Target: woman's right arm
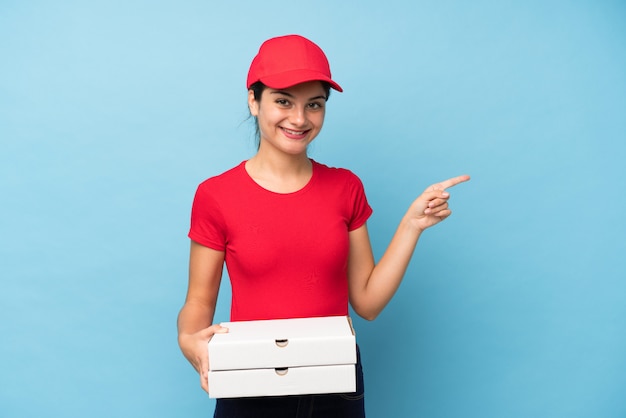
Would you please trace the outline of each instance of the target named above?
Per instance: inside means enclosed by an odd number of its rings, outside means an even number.
[[[207,344],[214,334],[228,332],[227,328],[212,324],[222,275],[224,259],[224,252],[211,249],[191,241],[189,268],[189,279],[188,290],[185,303],[178,316],[178,343],[185,357],[199,373],[202,388],[208,392],[208,349]]]

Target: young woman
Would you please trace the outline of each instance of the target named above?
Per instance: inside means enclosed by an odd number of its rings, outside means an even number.
[[[199,373],[202,388],[208,391],[207,382],[208,365],[207,343],[215,333],[228,332],[224,327],[212,324],[224,262],[227,266],[232,287],[231,321],[348,315],[348,302],[357,314],[372,321],[389,302],[400,284],[421,233],[450,216],[448,188],[468,180],[469,176],[459,176],[431,186],[411,204],[381,260],[375,264],[366,224],[372,210],[368,204],[361,181],[348,170],[328,167],[309,158],[306,150],[322,129],[330,90],[343,91],[333,79],[325,53],[315,44],[302,36],[290,35],[270,39],[263,43],[249,70],[247,83],[249,112],[256,120],[259,136],[259,146],[256,155],[223,174],[208,179],[198,187],[192,208],[189,283],[187,297],[178,319],[178,339],[182,352]],[[359,361],[357,368],[357,393],[349,394],[230,399],[218,399],[215,417],[364,417],[362,372]]]

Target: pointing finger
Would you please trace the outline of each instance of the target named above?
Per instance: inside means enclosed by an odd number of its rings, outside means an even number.
[[[470,176],[468,175],[462,175],[460,176],[454,177],[443,181],[439,183],[435,184],[430,187],[430,190],[443,190],[452,187],[456,185],[470,180]]]

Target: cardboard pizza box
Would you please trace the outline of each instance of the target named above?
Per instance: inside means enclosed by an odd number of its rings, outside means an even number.
[[[214,335],[208,345],[209,355],[209,395],[214,398],[291,395],[300,394],[354,392],[356,388],[355,370],[356,356],[356,344],[355,335],[349,317],[343,316],[329,317],[230,322],[220,324],[230,329],[228,333]]]

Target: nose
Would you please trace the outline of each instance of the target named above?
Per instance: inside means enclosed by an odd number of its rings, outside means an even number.
[[[290,113],[289,122],[294,126],[298,127],[303,126],[306,122],[306,113],[304,107],[300,106],[296,106],[292,108],[292,112]]]

